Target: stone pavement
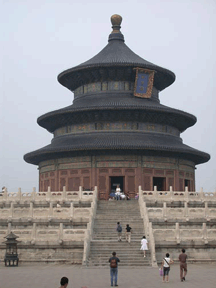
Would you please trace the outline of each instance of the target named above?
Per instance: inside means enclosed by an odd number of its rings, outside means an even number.
[[[82,266],[78,266],[55,264],[20,264],[19,267],[5,267],[1,261],[0,266],[0,288],[57,288],[60,286],[59,282],[61,277],[65,276],[69,278],[69,283],[68,288],[80,288],[86,286],[87,288],[110,287],[109,267],[105,268],[83,268]],[[165,287],[176,288],[180,287],[195,288],[216,288],[216,264],[188,264],[188,275],[185,282],[180,282],[179,277],[179,266],[177,265],[172,265],[170,273],[170,283],[162,283],[162,277],[159,276],[159,270],[156,268],[147,267],[137,268],[127,268],[119,267],[119,287],[130,288],[150,288]]]

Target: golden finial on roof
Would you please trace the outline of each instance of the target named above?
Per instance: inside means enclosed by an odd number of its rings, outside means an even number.
[[[113,31],[110,33],[121,33],[120,30],[121,26],[120,26],[122,21],[122,17],[120,15],[116,14],[115,14],[111,16],[111,20]]]

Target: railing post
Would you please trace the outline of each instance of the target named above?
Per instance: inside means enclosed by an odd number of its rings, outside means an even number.
[[[51,199],[51,188],[52,187],[48,186],[48,190],[46,194],[46,201],[48,201],[48,203]]]
[[[205,201],[204,197],[205,197],[203,189],[203,187],[201,187],[200,194],[201,201],[204,202]]]
[[[167,209],[166,202],[163,202],[163,217],[165,221],[167,218],[166,219],[167,215]]]
[[[186,185],[185,190],[185,201],[188,202],[189,202],[189,195],[188,188]]]
[[[171,185],[170,188],[169,194],[170,198],[171,203],[172,202],[174,198],[174,195],[173,190]]]
[[[14,215],[14,204],[15,203],[11,202],[10,209],[10,215],[12,219]]]
[[[85,231],[84,248],[83,256],[82,265],[87,265],[87,261],[89,256],[90,248],[90,243],[92,239],[93,229],[94,225],[94,221],[96,213],[97,205],[97,187],[95,187],[95,191],[92,203],[91,204],[90,220],[88,224],[87,225],[87,230]]]
[[[66,186],[63,186],[63,192],[62,199],[65,203],[67,197],[66,194]]]
[[[188,218],[185,220],[189,220],[188,217],[189,217],[188,210],[188,203],[186,202],[184,202],[184,217]]]
[[[17,192],[18,196],[17,194],[18,198],[17,196],[18,199],[16,200],[21,201],[22,195],[21,188],[18,188],[18,194]]]
[[[153,232],[152,226],[152,222],[149,222],[149,236],[150,240],[151,254],[151,261],[152,267],[158,267],[156,259],[155,244]]]
[[[71,221],[73,219],[74,215],[74,209],[73,202],[71,202],[70,205],[70,215]]]
[[[209,222],[209,217],[208,213],[209,213],[208,203],[209,202],[205,201],[205,216]]]
[[[36,195],[36,189],[37,188],[33,187],[32,196],[32,200],[35,201]]]
[[[60,223],[59,230],[59,244],[62,244],[63,242],[63,223]]]
[[[180,234],[179,223],[176,223],[176,230],[175,228],[176,240],[177,244],[180,244]]]
[[[34,221],[32,229],[31,241],[31,244],[35,244],[36,238],[36,224]]]
[[[96,194],[95,196],[96,198],[95,199],[97,202],[97,197],[98,191],[97,186],[95,186],[94,193],[92,194]]]
[[[8,197],[8,192],[6,187],[3,194],[3,198],[6,202]]]
[[[29,215],[32,219],[33,215],[33,202],[30,202],[30,208]]]
[[[54,203],[50,202],[49,213],[49,218],[52,218],[53,214],[53,204]]]
[[[154,190],[153,192],[154,198],[155,203],[156,202],[158,197],[157,186],[154,186]]]
[[[83,191],[82,186],[79,186],[79,201],[83,200],[82,199],[82,193]]]
[[[203,223],[203,229],[202,227],[203,233],[203,237],[205,245],[206,244],[208,244],[207,233],[206,223]]]
[[[11,231],[11,222],[8,222],[8,235]]]
[[[144,208],[143,207],[144,199],[142,191],[141,186],[139,186],[139,197],[138,201],[140,209],[140,213],[142,218],[144,217]]]

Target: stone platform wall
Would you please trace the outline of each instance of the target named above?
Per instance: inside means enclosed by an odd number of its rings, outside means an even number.
[[[147,234],[150,244],[150,246],[153,251],[154,260],[158,262],[164,257],[165,253],[169,252],[173,258],[177,260],[182,248],[185,248],[189,257],[189,261],[195,262],[204,261],[216,261],[216,192],[189,192],[186,188],[185,192],[178,191],[173,192],[171,187],[170,191],[143,191],[140,187],[139,196],[139,200],[141,212],[144,219]]]
[[[4,237],[12,231],[16,235],[20,238],[16,239],[19,241],[18,248],[19,257],[21,261],[68,261],[72,263],[82,263],[83,255],[84,243],[88,230],[88,224],[91,220],[93,211],[94,204],[97,198],[97,188],[93,191],[82,191],[81,186],[79,191],[73,191],[67,192],[64,187],[63,192],[51,192],[49,188],[47,192],[42,192],[22,193],[20,189],[15,193],[5,192],[0,198],[0,258],[3,259],[5,251]]]

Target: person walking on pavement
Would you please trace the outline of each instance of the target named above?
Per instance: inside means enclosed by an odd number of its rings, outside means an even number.
[[[118,234],[118,242],[123,241],[121,240],[122,234],[122,227],[120,223],[121,222],[117,222],[117,226],[116,230]]]
[[[145,236],[143,236],[143,239],[141,241],[141,246],[140,250],[143,250],[144,254],[144,257],[146,257],[146,250],[148,250],[148,245],[147,244],[148,242]]]
[[[180,268],[180,279],[182,282],[186,280],[185,279],[187,272],[187,262],[186,264],[187,254],[185,253],[185,249],[182,249],[182,251],[180,255],[179,254]]]
[[[117,282],[118,278],[118,262],[120,262],[119,258],[117,257],[116,256],[116,252],[113,252],[112,255],[114,256],[110,257],[109,261],[110,265],[110,269],[111,285],[112,288],[113,284],[113,279],[115,284],[114,286],[118,286]]]
[[[165,282],[165,278],[166,278],[166,282],[169,282],[169,278],[170,264],[173,264],[174,263],[172,259],[168,256],[170,256],[169,253],[166,253],[166,257],[163,258],[161,265],[161,269],[163,269],[163,282]]]
[[[132,229],[129,225],[128,223],[126,226],[126,240],[129,244],[131,241],[131,231]]]

